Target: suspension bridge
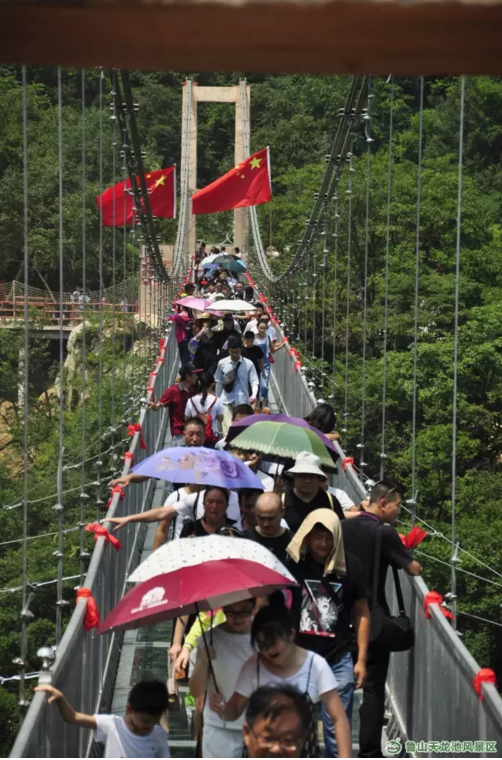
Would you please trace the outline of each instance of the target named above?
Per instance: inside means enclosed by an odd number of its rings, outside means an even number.
[[[150,212],[137,125],[137,108],[127,73],[111,73],[112,139],[114,176],[100,179],[116,182],[120,170],[130,178],[138,218],[132,229],[132,249],[144,252],[146,264],[139,276],[137,297],[115,285],[110,298],[112,316],[126,299],[131,320],[149,298],[149,313],[156,315],[143,353],[144,367],[132,372],[115,403],[121,421],[100,419],[99,450],[95,458],[84,459],[89,443],[83,436],[81,460],[69,465],[65,460],[64,429],[60,430],[59,464],[54,480],[58,521],[54,579],[56,635],[55,647],[44,648],[40,673],[27,673],[28,635],[33,619],[33,597],[45,582],[28,578],[27,561],[33,505],[29,493],[29,465],[25,456],[23,498],[18,506],[23,512],[23,584],[3,592],[20,593],[21,645],[17,676],[23,719],[11,757],[87,757],[97,752],[86,731],[64,727],[39,692],[28,698],[31,677],[58,687],[84,712],[123,711],[126,691],[138,673],[165,677],[168,629],[159,625],[149,632],[95,636],[83,628],[88,598],[79,594],[74,604],[71,584],[91,591],[103,619],[125,593],[127,577],[150,549],[153,536],[141,525],[129,524],[121,534],[122,550],[115,553],[106,536],[97,536],[92,554],[85,550],[84,527],[86,522],[110,517],[132,514],[162,503],[164,484],[151,481],[125,489],[113,489],[106,505],[103,496],[110,473],[127,475],[132,465],[170,443],[166,410],[154,414],[147,405],[174,381],[178,367],[177,344],[166,317],[172,302],[190,276],[196,236],[190,201],[196,178],[196,102],[213,98],[208,91],[196,96],[196,84],[187,79],[183,95],[179,217],[173,257],[169,267],[162,256],[154,220]],[[337,395],[343,406],[344,435],[357,424],[361,428],[355,456],[338,448],[342,463],[335,482],[358,504],[366,495],[365,482],[371,472],[367,454],[366,373],[371,201],[370,188],[373,95],[371,78],[355,75],[349,82],[345,101],[341,103],[324,173],[301,235],[286,267],[270,261],[264,250],[256,206],[236,214],[236,240],[244,247],[250,282],[271,312],[278,333],[289,341],[288,350],[278,352],[270,380],[276,409],[299,418],[308,415],[321,396]],[[387,737],[412,756],[489,756],[494,742],[502,747],[502,701],[495,685],[478,678],[481,668],[464,645],[453,624],[444,616],[442,599],[430,603],[429,590],[421,578],[403,578],[406,605],[416,630],[416,645],[410,652],[393,654],[387,687]],[[62,427],[64,398],[63,337],[67,321],[82,321],[82,402],[85,429],[86,387],[86,321],[96,317],[101,342],[109,303],[103,284],[103,238],[99,239],[100,287],[89,301],[76,304],[64,293],[62,89],[59,69],[59,126],[60,292],[40,303],[60,332],[59,414]],[[458,325],[462,215],[462,148],[464,136],[465,81],[461,79],[460,90],[454,354],[451,535],[444,538],[452,554],[448,602],[456,621],[463,615],[457,592],[459,546],[455,521]],[[38,298],[30,289],[27,73],[23,68],[24,183],[24,287],[5,289],[3,302],[11,309],[4,321],[23,319],[25,356],[29,355],[30,312]],[[361,408],[350,409],[351,317],[354,280],[355,201],[364,208],[363,257],[361,302],[363,315]],[[393,157],[393,77],[389,77],[389,158],[386,182],[387,212],[384,278],[383,372],[379,475],[383,478],[387,470],[386,367],[390,267],[389,263]],[[415,318],[413,344],[412,439],[417,433],[417,390],[421,176],[424,81],[421,77],[418,144],[417,237],[415,256]],[[229,97],[236,106],[236,157],[250,156],[250,88],[243,79]],[[69,467],[81,467],[80,510],[77,524],[69,526],[65,516],[65,478]],[[80,533],[80,574],[66,576],[65,536],[69,529]],[[191,746],[183,716],[171,726],[170,745],[174,756],[185,756]],[[413,444],[409,512],[412,525],[421,521],[418,493],[416,448]],[[101,127],[100,151],[104,137],[104,73],[100,80]],[[361,197],[355,199],[356,154],[358,171],[365,172]],[[27,403],[24,407],[25,451],[31,442]],[[86,293],[84,205],[82,288]],[[341,300],[337,288],[340,270],[344,272],[345,301]],[[120,268],[120,248],[114,236],[114,272]],[[85,197],[85,121],[83,116],[83,184]],[[28,390],[29,362],[23,363],[25,392]],[[85,71],[81,74],[82,97],[85,113]],[[479,558],[481,568],[489,572],[493,569]],[[110,471],[105,470],[105,458],[110,458]],[[228,98],[222,91],[212,99]]]

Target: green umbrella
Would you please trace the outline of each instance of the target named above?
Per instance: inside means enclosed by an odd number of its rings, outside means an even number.
[[[307,451],[318,456],[322,465],[332,469],[334,465],[333,459],[325,446],[316,434],[309,429],[284,422],[264,421],[251,424],[241,433],[232,440],[232,448],[254,451],[282,458],[295,459],[300,452]]]

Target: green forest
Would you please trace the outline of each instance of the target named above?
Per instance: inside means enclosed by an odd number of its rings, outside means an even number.
[[[367,144],[362,123],[355,130],[352,188],[351,276],[347,325],[348,170],[345,166],[340,179],[337,275],[335,280],[333,203],[328,210],[325,299],[320,298],[322,239],[313,250],[301,272],[269,289],[274,308],[282,314],[290,341],[302,354],[318,396],[333,397],[346,452],[359,461],[364,353],[365,365],[365,473],[376,480],[380,472],[386,245],[389,231],[389,287],[388,304],[385,474],[404,485],[406,501],[411,495],[415,275],[420,79],[398,77],[394,81],[391,206],[388,210],[390,82],[373,79],[370,130],[367,315],[364,321],[364,280],[366,236]],[[493,667],[502,683],[502,637],[499,619],[502,602],[502,520],[498,495],[502,490],[502,225],[502,80],[482,77],[466,79],[460,263],[457,472],[457,539],[460,544],[457,587],[459,634],[482,668]],[[430,557],[420,557],[427,585],[445,594],[451,589],[450,544],[453,371],[460,95],[457,78],[426,78],[424,95],[419,264],[416,472],[417,514],[438,532],[419,547]],[[251,151],[270,145],[273,201],[258,209],[263,244],[280,252],[272,267],[283,272],[305,228],[348,88],[347,77],[281,76],[206,73],[189,75],[199,85],[230,85],[246,77],[251,87]],[[83,229],[85,224],[85,276],[88,290],[99,288],[98,264],[100,232],[96,195],[124,175],[110,117],[110,78],[92,70],[85,75],[85,150],[83,154],[81,72],[62,72],[64,290],[71,291],[83,281]],[[29,234],[30,286],[59,290],[59,195],[57,70],[29,67],[28,108]],[[0,283],[23,278],[23,151],[21,74],[18,68],[1,66],[0,75]],[[19,502],[22,491],[23,425],[17,400],[18,360],[22,334],[0,329],[0,482],[3,542],[19,540],[22,529],[20,509],[4,509]],[[138,108],[138,123],[148,171],[180,163],[182,89],[185,73],[131,73]],[[58,365],[47,341],[37,341],[30,352],[30,486],[39,498],[56,493],[59,415],[53,391]],[[134,372],[144,382],[154,348],[145,337],[146,350],[126,372],[109,373],[112,363],[121,368],[130,336],[125,318],[116,327],[124,341],[98,337],[97,324],[88,333],[89,392],[85,425],[89,442],[99,429],[97,379],[102,360],[103,384],[102,415],[110,420],[112,399],[116,398],[116,428],[121,426],[122,385]],[[198,187],[203,187],[233,166],[235,115],[232,104],[199,104]],[[20,644],[20,593],[3,593],[0,614],[0,676],[14,675]],[[37,670],[36,648],[54,640],[54,586],[36,590],[31,608],[35,616],[29,625],[29,669]],[[119,231],[103,230],[105,287],[137,271],[138,261],[130,240]],[[57,536],[30,543],[28,577],[33,581],[55,578]],[[16,682],[0,686],[0,751],[6,751],[17,723]],[[76,401],[65,410],[65,455],[70,463],[81,459],[82,412],[75,378]],[[0,544],[0,589],[18,587],[21,577],[20,544]],[[232,213],[198,219],[198,238],[217,243],[232,235]],[[30,536],[52,531],[57,523],[52,500],[46,500],[30,510]],[[79,573],[79,532],[65,535],[65,574]],[[78,489],[65,502],[65,527],[78,522]],[[175,221],[159,222],[161,243],[174,243]],[[66,472],[65,488],[78,487],[82,473],[77,469]],[[349,351],[347,417],[345,421],[345,351],[347,334]],[[103,127],[103,185],[100,181],[100,123]],[[66,595],[70,615],[75,591],[70,583]],[[324,361],[321,360],[321,328],[324,308]],[[403,510],[401,529],[406,532],[410,516]],[[117,469],[112,455],[105,471]],[[85,180],[85,221],[82,200],[83,176]],[[312,284],[318,282],[315,312]],[[95,505],[89,504],[87,516],[95,517]],[[312,275],[317,253],[317,279]]]

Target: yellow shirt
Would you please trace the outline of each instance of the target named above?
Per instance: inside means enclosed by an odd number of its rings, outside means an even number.
[[[185,639],[184,646],[188,647],[191,650],[197,646],[197,643],[200,636],[211,627],[215,628],[226,621],[226,617],[222,609],[221,609],[211,616],[209,612],[201,613],[196,619]]]

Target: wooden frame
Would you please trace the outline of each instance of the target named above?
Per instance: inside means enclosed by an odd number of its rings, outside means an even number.
[[[277,72],[404,74],[496,74],[501,72],[502,4],[493,0],[457,2],[434,0],[427,2],[398,2],[394,0],[249,0],[177,0],[103,0],[67,2],[4,2],[0,1],[0,57],[4,62],[83,67],[98,66],[137,69],[189,71],[218,70]]]

